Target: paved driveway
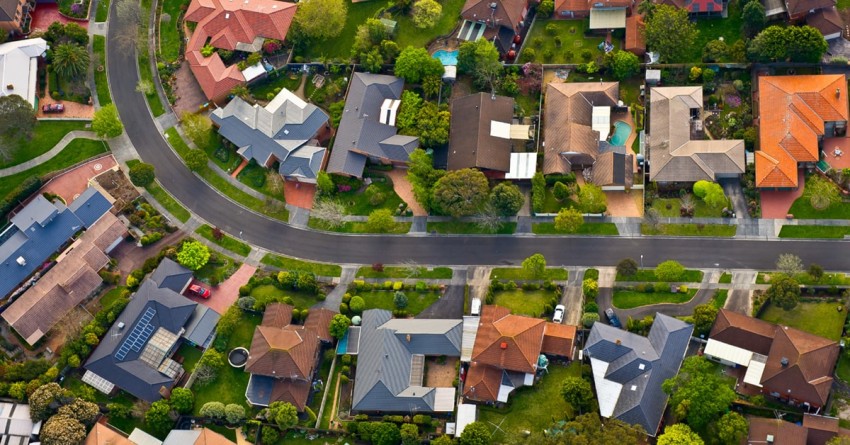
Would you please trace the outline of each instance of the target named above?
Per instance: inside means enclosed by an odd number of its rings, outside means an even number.
[[[187,292],[186,296],[192,300],[209,307],[220,314],[224,314],[230,306],[232,306],[239,297],[239,287],[245,284],[256,271],[256,267],[251,266],[243,263],[237,271],[226,280],[211,289],[212,296],[208,299],[199,298]],[[194,283],[205,287],[209,286],[194,280]]]

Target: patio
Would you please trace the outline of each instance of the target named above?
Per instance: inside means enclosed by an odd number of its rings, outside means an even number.
[[[74,20],[66,18],[59,13],[59,7],[57,3],[38,3],[36,9],[30,13],[32,17],[31,30],[34,31],[46,31],[52,22],[59,22],[63,24],[71,23],[75,23],[84,28],[88,29],[88,21],[80,20]]]
[[[841,169],[850,168],[850,138],[846,137],[837,137],[824,139],[822,147],[823,147],[823,160],[827,162],[832,169],[840,170]]]
[[[766,190],[760,191],[762,211],[762,218],[769,219],[781,219],[785,218],[794,201],[802,195],[805,185],[805,175],[802,170],[798,170],[798,182],[799,186],[794,190]]]

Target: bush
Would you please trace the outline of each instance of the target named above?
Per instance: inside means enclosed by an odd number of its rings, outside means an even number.
[[[670,286],[668,283],[662,282],[656,282],[658,283],[654,283],[653,287],[655,292],[658,293],[665,292],[669,292],[670,290]]]
[[[584,312],[587,312],[598,313],[599,309],[598,305],[594,302],[589,302],[585,304],[584,308]]]
[[[365,308],[365,302],[363,298],[359,296],[355,296],[350,299],[349,308],[353,313],[357,314],[361,314]]]
[[[262,443],[265,445],[270,445],[275,443],[279,440],[280,434],[278,430],[265,424],[262,428],[261,437]]]
[[[627,258],[620,261],[617,265],[617,274],[625,277],[629,277],[633,276],[637,273],[638,269],[638,264],[633,258]]]
[[[137,186],[144,187],[152,183],[155,178],[155,174],[153,165],[141,162],[133,165],[129,170],[129,177],[133,184]]]

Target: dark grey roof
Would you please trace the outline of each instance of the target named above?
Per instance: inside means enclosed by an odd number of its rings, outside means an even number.
[[[69,209],[80,219],[87,228],[94,224],[98,220],[112,207],[112,203],[96,189],[93,187],[89,187],[69,205]]]
[[[611,391],[615,387],[596,381],[597,391],[599,399],[616,400],[612,417],[634,424],[640,424],[653,437],[657,430],[667,402],[668,397],[661,389],[662,382],[678,374],[694,326],[662,314],[657,314],[648,337],[641,336],[597,322],[593,326],[585,348],[585,354],[591,358],[605,363],[604,380],[619,384],[619,394],[598,394],[602,391]]]
[[[248,386],[246,389],[246,397],[251,405],[267,406],[271,403],[271,399],[273,392],[273,388],[275,384],[276,380],[274,377],[264,376],[257,374],[251,374]]]
[[[294,152],[287,158],[286,162],[281,163],[278,172],[285,177],[296,178],[301,181],[308,182],[314,182],[321,167],[326,152],[325,148],[321,147],[306,145]]]
[[[217,324],[220,318],[219,314],[208,307],[200,304],[197,304],[185,327],[185,331],[182,336],[187,341],[192,344],[200,346],[205,349],[209,347]]]
[[[154,282],[160,288],[170,289],[178,294],[182,292],[193,276],[191,271],[167,257],[162,259],[159,265],[150,276],[150,280]]]
[[[156,282],[149,279],[144,281],[127,306],[120,314],[84,366],[88,370],[107,380],[138,398],[148,401],[160,400],[160,388],[171,388],[175,381],[139,359],[150,335],[142,340],[144,344],[136,348],[124,349],[125,342],[133,339],[132,333],[137,326],[144,325],[145,321],[151,326],[150,332],[156,332],[160,327],[177,335],[195,313],[196,303],[167,288],[158,287]],[[165,357],[169,357],[173,351],[169,351]],[[125,351],[124,355],[119,353]]]
[[[363,313],[361,326],[358,359],[358,371],[356,376],[352,409],[356,411],[411,412],[434,412],[437,388],[410,385],[411,365],[413,355],[459,357],[462,334],[462,320],[400,319],[393,319],[391,312],[384,310],[368,310]]]
[[[12,21],[19,22],[15,18],[16,13],[19,2],[15,0],[0,0],[0,21]]]
[[[328,172],[361,177],[367,156],[372,156],[392,161],[407,162],[410,153],[418,146],[418,139],[410,136],[396,137],[397,127],[379,123],[381,108],[385,99],[400,100],[403,87],[403,79],[392,76],[363,73],[355,73],[350,84],[348,95],[327,168]]]
[[[38,195],[11,219],[11,223],[23,230],[25,230],[33,224],[38,224],[43,227],[51,221],[56,216],[60,209],[54,204],[42,195]]]

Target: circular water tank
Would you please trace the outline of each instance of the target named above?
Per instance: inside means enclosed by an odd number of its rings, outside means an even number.
[[[358,326],[360,325],[361,321],[361,317],[357,315],[355,315],[351,320],[353,325]]]

